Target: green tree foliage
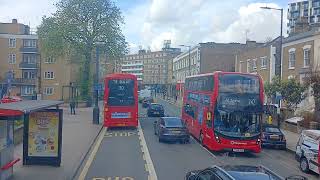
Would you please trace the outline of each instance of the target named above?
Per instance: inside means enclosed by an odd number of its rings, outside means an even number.
[[[308,76],[306,80],[307,80],[307,84],[312,88],[312,94],[314,98],[314,103],[315,107],[314,112],[314,119],[319,122],[320,122],[320,71],[316,69],[317,70],[312,71],[309,76]]]
[[[267,82],[264,86],[264,90],[266,95],[269,99],[273,99],[276,95],[277,92],[280,92],[281,88],[281,80],[279,76],[275,76],[272,80],[271,83]]]
[[[121,26],[124,22],[119,8],[110,0],[62,0],[56,4],[57,10],[52,17],[43,17],[42,22],[38,29],[38,33],[40,41],[41,47],[46,54],[49,55],[59,56],[69,52],[76,53],[79,57],[79,53],[83,58],[79,58],[79,63],[82,63],[81,80],[81,96],[87,100],[91,98],[90,94],[91,78],[90,65],[92,61],[93,53],[99,41],[99,46],[110,58],[123,56],[127,51],[127,44],[121,30]]]
[[[289,109],[291,109],[295,110],[300,102],[305,99],[305,93],[304,93],[307,87],[303,85],[302,85],[297,81],[293,79],[287,80],[281,80],[280,77],[276,76],[272,79],[272,83],[266,83],[264,87],[265,93],[267,97],[271,99],[275,98],[277,92],[280,93],[283,99],[286,103]]]
[[[305,99],[305,92],[307,88],[306,86],[302,85],[297,81],[294,79],[288,79],[290,80],[286,80],[281,83],[281,90],[280,92],[287,105],[288,108],[291,109],[295,110],[296,109],[298,104],[302,102],[301,101]]]

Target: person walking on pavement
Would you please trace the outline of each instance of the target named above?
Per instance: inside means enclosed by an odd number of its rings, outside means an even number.
[[[76,104],[74,99],[73,98],[70,102],[70,108],[71,114],[74,114],[75,116],[75,108]]]

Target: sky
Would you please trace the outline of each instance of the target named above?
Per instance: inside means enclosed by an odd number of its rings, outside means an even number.
[[[267,39],[279,36],[280,32],[280,11],[270,10],[264,10],[259,7],[265,6],[279,8],[284,8],[284,32],[286,32],[287,16],[287,4],[293,0],[191,0],[113,0],[121,10],[124,17],[125,23],[122,27],[123,32],[130,47],[130,52],[135,53],[141,47],[147,49],[149,48],[154,51],[162,48],[164,40],[171,40],[173,48],[183,44],[193,46],[203,42],[216,42],[223,43],[236,42],[245,43],[246,39],[262,42]],[[17,18],[18,22],[30,25],[34,29],[40,24],[43,16],[49,16],[56,11],[54,4],[59,0],[0,0],[0,22],[10,22],[12,18]]]

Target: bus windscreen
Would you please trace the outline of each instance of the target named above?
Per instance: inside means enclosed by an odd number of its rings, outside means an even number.
[[[235,93],[233,94],[242,93],[248,93],[259,94],[259,88],[260,90],[259,83],[259,78],[255,76],[246,75],[232,74],[224,74],[219,76],[219,92],[224,93]]]
[[[107,102],[109,106],[131,106],[135,104],[134,93],[134,80],[130,79],[111,79],[113,80],[109,80],[108,84],[109,92],[108,100]]]

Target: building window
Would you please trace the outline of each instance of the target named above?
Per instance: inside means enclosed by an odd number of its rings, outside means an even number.
[[[250,59],[248,59],[247,62],[247,73],[250,73]]]
[[[25,39],[27,40],[23,40],[23,46],[27,48],[35,48],[36,46],[36,40],[34,39]]]
[[[12,54],[12,53],[8,55],[8,63],[11,64],[16,64],[16,54]]]
[[[22,75],[22,78],[27,79],[35,79],[36,75],[36,72],[34,71],[24,71]]]
[[[8,46],[11,48],[15,48],[16,46],[16,39],[14,38],[10,38],[8,41]]]
[[[44,94],[47,95],[53,95],[54,93],[54,88],[52,87],[45,87],[44,90]]]
[[[261,69],[266,69],[267,67],[267,57],[260,57]]]
[[[257,60],[258,59],[253,59],[252,64],[252,68],[253,70],[257,70],[257,62],[256,64]]]
[[[239,72],[242,72],[243,62],[244,61],[240,61],[239,68]]]
[[[295,57],[296,59],[295,55],[295,51],[290,51],[289,54],[289,69],[294,69],[295,67],[295,60],[296,62]]]
[[[29,64],[36,64],[36,55],[23,55],[23,62]]]
[[[21,94],[24,95],[32,95],[35,90],[35,87],[31,86],[22,86],[21,89]]]
[[[54,72],[50,71],[44,73],[44,78],[47,79],[54,79],[55,75],[54,77]]]
[[[49,57],[45,58],[45,63],[50,64],[52,64],[56,62],[56,59],[52,57]]]
[[[304,67],[309,67],[310,65],[310,49],[304,49]]]

